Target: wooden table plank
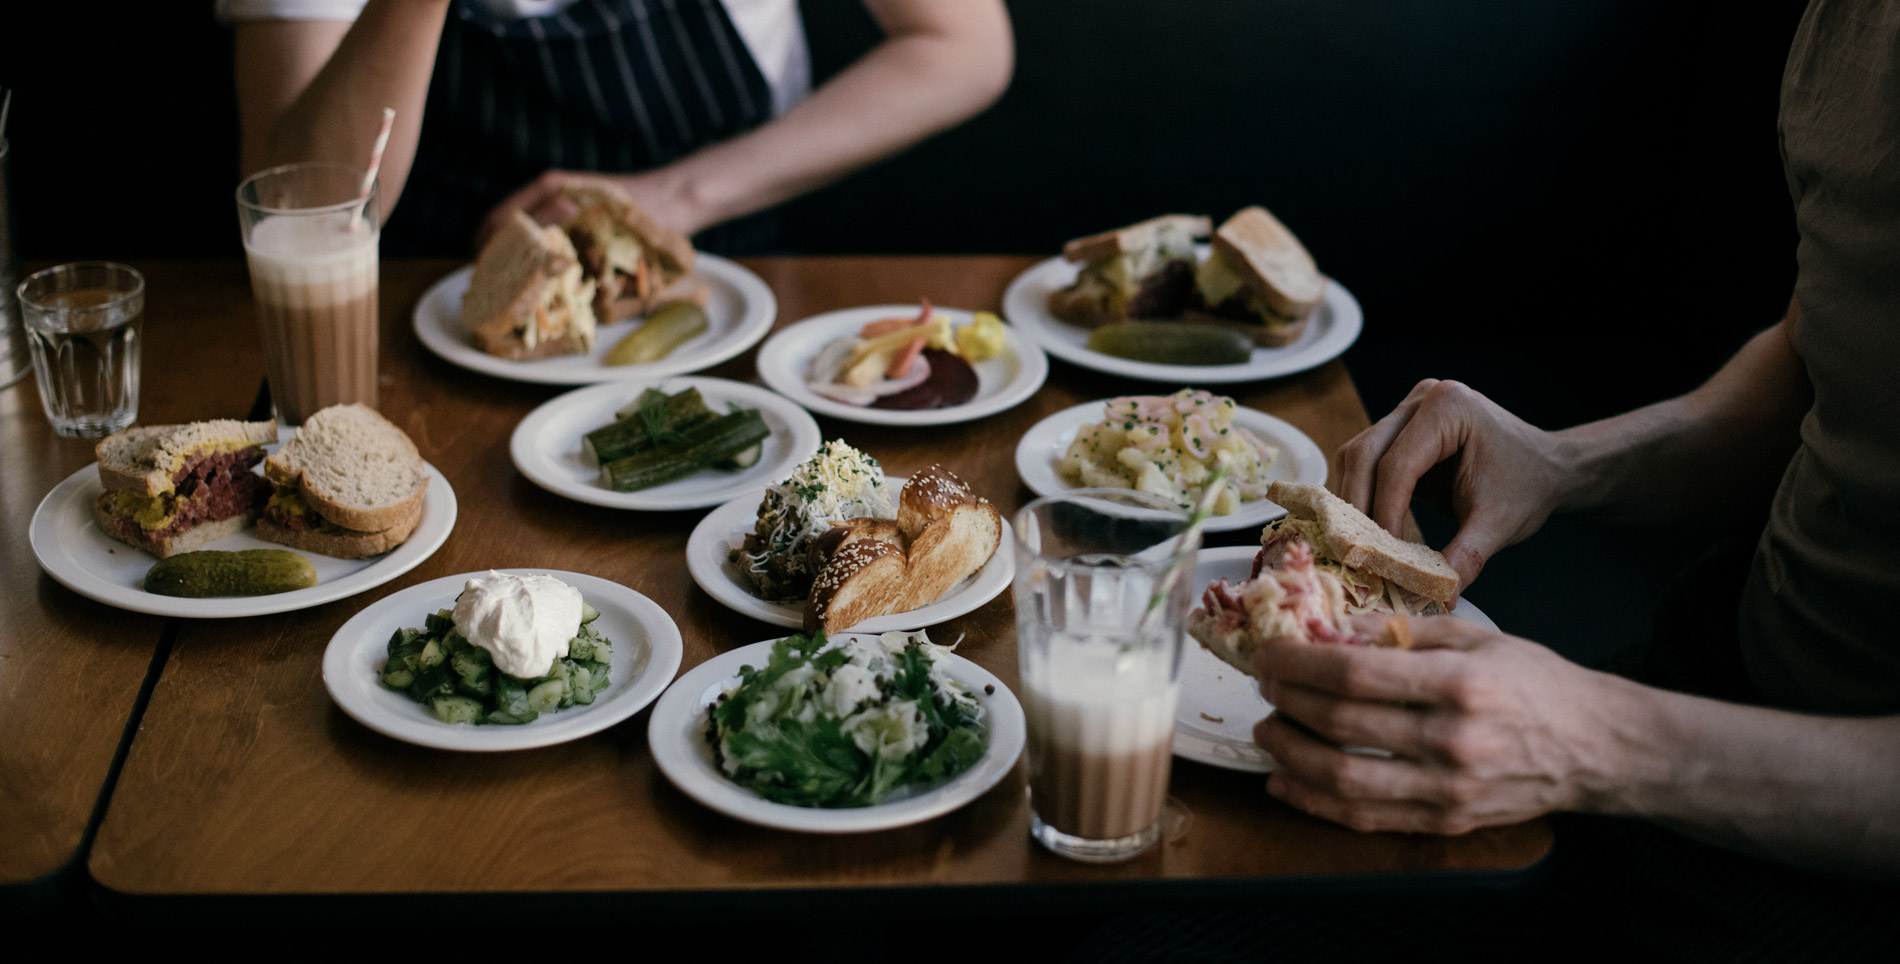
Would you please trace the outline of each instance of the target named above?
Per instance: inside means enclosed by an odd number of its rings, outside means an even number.
[[[7,484],[0,486],[0,526],[7,534],[0,561],[6,591],[0,595],[0,885],[24,884],[53,874],[74,857],[160,639],[163,619],[123,612],[80,597],[40,572],[27,540],[29,523],[41,499],[63,478],[92,462],[93,441],[58,438],[46,420],[32,375],[0,392],[0,454]],[[147,310],[143,324],[141,421],[148,424],[244,415],[261,378],[261,359],[246,297],[241,305],[222,290],[249,291],[241,264],[172,265],[148,274]],[[233,378],[207,376],[206,361],[215,358],[222,369],[256,373]]]
[[[1271,878],[1524,868],[1549,851],[1549,826],[1540,822],[1452,839],[1356,834],[1300,815],[1263,794],[1260,778],[1178,761],[1172,790],[1191,819],[1167,844],[1128,864],[1096,868],[1053,858],[1030,843],[1022,767],[972,806],[921,826],[850,837],[789,834],[752,827],[706,810],[673,789],[647,755],[645,713],[604,733],[563,746],[508,754],[454,754],[418,748],[368,732],[332,706],[318,675],[322,652],[335,628],[375,598],[423,580],[490,567],[560,567],[615,579],[653,598],[679,622],[686,648],[683,668],[782,631],[729,612],[694,587],[681,560],[697,512],[641,514],[580,505],[542,491],[514,472],[507,451],[509,432],[528,409],[561,391],[467,373],[427,355],[409,332],[408,312],[422,290],[453,263],[385,263],[383,407],[453,483],[462,509],[455,532],[437,556],[389,587],[297,614],[183,625],[90,858],[97,882],[124,895],[769,891],[789,895],[798,889],[1212,880],[1244,885]],[[1048,385],[1026,404],[978,423],[919,431],[820,421],[828,437],[844,436],[902,475],[941,460],[1008,512],[1029,500],[1012,466],[1015,441],[1038,419],[1073,404],[1141,387],[1057,362]],[[1008,281],[1033,258],[829,258],[750,260],[780,298],[781,324],[836,307],[917,299],[967,307],[997,306]],[[1296,378],[1243,387],[1240,399],[1299,425],[1329,451],[1367,423],[1344,367],[1335,362]],[[976,612],[932,630],[939,640],[964,636],[961,652],[1016,685],[1013,618],[1007,594]],[[750,381],[753,352],[710,373]],[[1214,541],[1240,545],[1254,537],[1234,532]]]

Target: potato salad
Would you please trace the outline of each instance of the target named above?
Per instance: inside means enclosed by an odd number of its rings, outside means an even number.
[[[1245,503],[1263,499],[1271,480],[1268,470],[1278,455],[1277,449],[1233,422],[1239,406],[1232,398],[1185,388],[1170,396],[1124,396],[1107,402],[1103,421],[1082,427],[1058,463],[1058,472],[1065,480],[1082,486],[1124,488],[1151,493],[1190,509],[1201,498],[1206,482],[1219,463],[1228,463],[1228,476],[1212,510],[1217,515],[1233,514]]]

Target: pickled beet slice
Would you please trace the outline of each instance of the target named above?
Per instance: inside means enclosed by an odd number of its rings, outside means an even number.
[[[870,407],[901,410],[920,410],[948,407],[963,404],[973,399],[979,386],[977,375],[968,363],[954,353],[927,347],[922,353],[931,366],[931,374],[926,381],[910,389],[877,399]]]

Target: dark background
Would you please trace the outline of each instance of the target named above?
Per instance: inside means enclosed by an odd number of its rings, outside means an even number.
[[[1303,238],[1323,268],[1357,294],[1366,311],[1366,333],[1346,358],[1374,418],[1390,409],[1419,377],[1458,377],[1547,428],[1573,424],[1692,388],[1752,333],[1778,319],[1792,285],[1794,230],[1776,142],[1777,87],[1802,0],[1745,5],[1696,0],[1021,0],[1013,4],[1019,67],[1004,100],[975,121],[785,209],[783,249],[800,253],[1055,252],[1064,239],[1173,210],[1224,216],[1249,203],[1265,203]],[[20,249],[28,259],[240,257],[231,193],[238,179],[229,33],[211,20],[211,0],[76,5],[0,17],[0,83],[18,88],[9,125]],[[1502,622],[1584,655],[1641,630],[1642,606],[1602,615],[1601,599],[1651,596],[1668,568],[1621,536],[1564,521],[1490,571],[1474,596]],[[850,61],[879,37],[859,0],[803,0],[819,80]],[[1445,539],[1443,523],[1426,515],[1428,532]]]

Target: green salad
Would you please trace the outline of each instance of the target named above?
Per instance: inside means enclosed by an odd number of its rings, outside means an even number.
[[[391,637],[381,679],[384,686],[403,691],[428,706],[443,723],[526,724],[545,712],[591,702],[610,682],[611,643],[591,625],[600,613],[584,604],[578,633],[568,644],[568,655],[554,660],[547,676],[525,680],[497,670],[490,652],[467,641],[456,629],[452,611],[446,608],[426,617],[424,629],[400,629]]]
[[[986,751],[987,729],[981,704],[965,685],[946,676],[948,648],[931,643],[922,631],[843,639],[831,646],[823,633],[801,634],[776,642],[764,668],[745,667],[710,708],[706,736],[725,775],[769,800],[799,806],[837,808],[870,806],[901,790],[925,788],[969,769]]]

